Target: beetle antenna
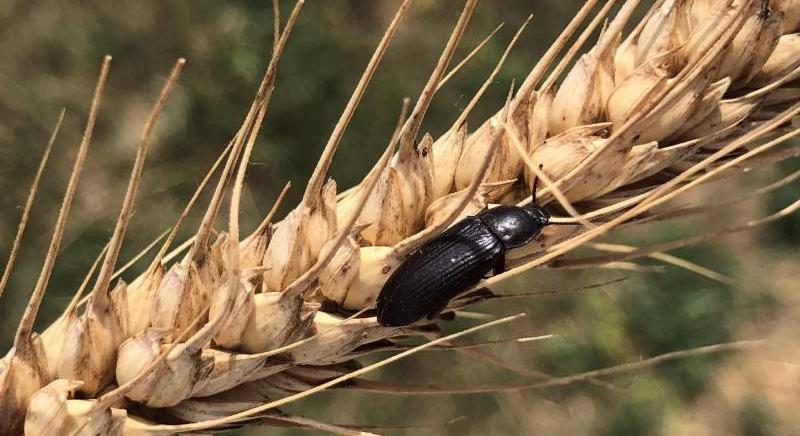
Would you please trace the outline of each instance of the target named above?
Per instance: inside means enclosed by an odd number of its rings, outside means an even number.
[[[532,187],[531,204],[533,206],[537,205],[537,197],[536,199],[537,190],[539,182],[539,178],[538,175],[535,175],[532,183]],[[544,164],[540,164],[538,169],[542,170]]]

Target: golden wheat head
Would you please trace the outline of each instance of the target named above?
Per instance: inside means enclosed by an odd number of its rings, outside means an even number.
[[[33,333],[33,323],[46,290],[93,133],[112,59],[104,57],[86,126],[42,270],[10,350],[0,364],[0,434],[143,434],[214,430],[249,421],[314,428],[342,434],[367,433],[282,413],[278,407],[344,382],[429,347],[458,348],[454,338],[520,318],[512,315],[443,337],[427,320],[407,327],[382,327],[370,311],[385,280],[414,250],[463,217],[496,205],[529,202],[534,179],[541,180],[536,198],[551,211],[555,223],[528,246],[509,254],[510,270],[483,280],[481,288],[541,265],[578,267],[619,264],[648,255],[718,280],[725,276],[662,252],[693,241],[677,241],[671,246],[633,247],[592,241],[613,229],[689,213],[658,206],[696,186],[761,165],[770,165],[798,154],[797,147],[777,147],[800,132],[791,122],[800,111],[800,33],[800,0],[658,0],[638,23],[629,23],[640,2],[625,0],[613,17],[607,16],[616,2],[587,1],[518,86],[511,85],[505,105],[472,131],[465,120],[496,76],[528,21],[519,29],[486,81],[439,139],[419,131],[433,97],[464,63],[450,67],[478,0],[467,0],[418,100],[404,102],[397,126],[382,155],[360,183],[343,191],[327,173],[350,120],[392,40],[414,2],[402,0],[332,132],[300,202],[280,222],[272,219],[288,185],[258,229],[243,237],[239,227],[240,199],[247,166],[278,78],[278,64],[304,4],[299,0],[283,24],[276,6],[275,43],[262,80],[240,129],[221,153],[143,274],[128,283],[116,279],[119,252],[133,211],[152,131],[186,62],[178,59],[146,122],[114,233],[98,259],[95,285],[87,289],[95,267],[60,318],[42,332]],[[173,250],[178,228],[206,187],[214,190],[201,223],[190,240]],[[37,174],[0,288],[5,287],[40,177],[60,125],[59,120]],[[404,349],[399,337],[424,337],[425,342],[363,368],[353,364],[357,357],[380,350]],[[451,301],[446,315],[483,299],[503,297],[477,287]],[[754,346],[754,341],[688,351],[661,359]],[[618,371],[613,367],[601,372],[539,382],[558,385]],[[229,194],[228,229],[215,233],[214,225]],[[562,256],[578,247],[590,247],[606,254],[583,258]],[[800,205],[797,201],[755,225],[791,214]],[[600,37],[587,49],[583,48],[602,23]]]

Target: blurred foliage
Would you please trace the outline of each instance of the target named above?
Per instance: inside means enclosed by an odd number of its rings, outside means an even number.
[[[239,126],[266,63],[272,43],[272,10],[268,1],[50,2],[0,0],[0,184],[6,192],[0,199],[0,253],[7,254],[34,169],[61,106],[67,108],[67,119],[39,193],[16,272],[0,306],[1,346],[5,351],[36,277],[84,123],[100,59],[106,52],[115,56],[93,143],[62,249],[39,319],[39,327],[50,323],[67,302],[113,228],[142,122],[173,61],[186,56],[189,64],[160,122],[122,260],[133,256],[172,223],[207,168]],[[565,375],[675,350],[734,339],[742,328],[776,316],[782,305],[768,279],[775,254],[787,260],[800,239],[798,220],[793,218],[715,246],[681,250],[674,253],[736,278],[737,286],[722,285],[670,266],[649,273],[593,270],[583,272],[539,271],[512,280],[495,289],[500,292],[564,289],[627,275],[628,281],[611,287],[514,302],[487,303],[475,309],[498,314],[525,311],[531,316],[512,327],[482,335],[484,339],[551,333],[558,337],[541,342],[486,349],[491,356],[520,368],[533,368],[554,375]],[[286,409],[338,423],[401,425],[441,424],[461,414],[467,418],[430,432],[454,434],[658,434],[673,410],[689,407],[713,382],[714,367],[726,356],[690,358],[612,380],[620,392],[588,384],[519,393],[408,398],[346,391],[328,392]],[[243,217],[247,230],[261,218],[286,180],[295,183],[281,213],[295,205],[321,149],[398,1],[307,1],[281,63],[277,86],[248,176]],[[417,97],[457,17],[456,2],[418,0],[383,62],[337,153],[332,172],[341,189],[351,186],[362,177],[385,144],[394,125],[403,97]],[[437,137],[453,121],[486,76],[515,31],[530,12],[536,16],[490,90],[468,121],[474,128],[501,106],[513,78],[521,81],[581,2],[574,0],[481,2],[456,58],[462,57],[500,22],[506,26],[435,99],[423,128]],[[459,353],[428,352],[380,373],[386,380],[452,383],[499,383],[529,380],[506,370],[497,370]],[[761,211],[757,201],[738,212],[612,235],[634,245],[672,239],[729,224]],[[774,412],[754,399],[730,419],[730,432],[746,435],[774,434]],[[787,187],[768,199],[765,209],[772,211],[794,200],[798,189]],[[182,234],[187,237],[198,218],[196,212]],[[469,323],[459,320],[444,327],[452,331]],[[751,186],[775,175],[751,176]],[[124,276],[130,280],[144,267],[139,264]],[[292,2],[282,1],[284,17]],[[279,432],[254,428],[246,433]],[[714,194],[693,199],[706,202]]]
[[[765,402],[755,398],[751,398],[742,407],[738,420],[743,436],[768,436],[778,434],[778,430],[775,423],[774,413]]]
[[[779,221],[771,225],[762,235],[769,240],[770,243],[787,250],[792,250],[800,244],[800,220],[793,219]],[[773,196],[769,200],[767,204],[771,210],[776,210],[796,200],[796,194],[797,190],[796,186],[791,185],[781,189]],[[798,166],[796,161],[790,161],[781,163],[778,170],[781,175],[788,176],[795,171],[798,171]]]

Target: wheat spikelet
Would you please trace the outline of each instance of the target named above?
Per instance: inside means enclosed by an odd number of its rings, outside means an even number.
[[[653,209],[695,186],[743,171],[743,165],[770,165],[798,154],[797,146],[781,149],[776,146],[800,133],[791,123],[800,111],[800,93],[792,85],[800,75],[800,38],[797,34],[800,5],[797,1],[725,0],[660,0],[627,35],[622,34],[639,4],[628,0],[603,28],[596,43],[567,68],[616,3],[588,1],[518,87],[512,85],[505,105],[472,132],[464,121],[494,79],[527,23],[523,24],[469,104],[440,138],[419,133],[434,94],[465,62],[448,70],[477,3],[467,0],[424,89],[408,114],[405,101],[396,129],[382,155],[361,183],[343,192],[327,174],[337,148],[364,93],[413,1],[402,1],[333,130],[299,204],[284,219],[271,222],[288,184],[261,225],[251,235],[240,238],[239,205],[246,169],[278,78],[278,63],[304,5],[299,0],[282,27],[276,4],[275,45],[263,78],[240,129],[212,167],[145,272],[129,284],[111,281],[136,196],[153,127],[186,61],[178,60],[145,125],[120,215],[83,312],[78,311],[81,290],[59,320],[39,335],[32,334],[32,325],[47,286],[91,136],[111,60],[105,58],[84,135],[42,272],[11,349],[0,365],[0,434],[130,434],[213,430],[250,421],[281,422],[345,434],[367,434],[354,429],[282,414],[276,408],[354,378],[356,387],[389,393],[422,392],[422,387],[370,384],[357,377],[412,354],[433,347],[460,349],[453,340],[478,330],[519,319],[519,315],[492,321],[446,336],[434,332],[428,321],[400,328],[380,326],[371,311],[382,284],[410,253],[462,217],[494,205],[530,202],[534,178],[542,181],[536,196],[553,214],[556,223],[528,246],[509,254],[510,270],[482,281],[484,287],[538,266],[573,267],[621,264],[645,255],[726,283],[728,277],[663,252],[714,238],[713,234],[645,247],[592,242],[610,230],[702,211]],[[521,385],[457,387],[430,391],[497,392],[562,385],[697,353],[752,347],[760,343],[742,342],[674,354],[643,363]],[[217,170],[221,172],[201,223],[180,261],[168,265],[168,252],[185,217]],[[427,342],[360,369],[353,361],[364,354],[404,348],[398,337],[424,337]],[[450,302],[445,318],[476,302],[499,297],[477,287]],[[228,193],[231,197],[227,230],[212,240],[214,225]],[[774,214],[722,233],[749,229],[795,212],[799,201]],[[0,290],[7,280],[31,203],[29,199]],[[577,247],[594,248],[605,255],[563,258]],[[582,28],[571,47],[566,43]]]

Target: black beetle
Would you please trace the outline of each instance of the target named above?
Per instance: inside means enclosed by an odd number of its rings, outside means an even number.
[[[549,222],[549,216],[533,199],[528,207],[502,205],[463,219],[434,239],[426,243],[412,253],[389,278],[381,290],[377,300],[377,319],[382,326],[405,326],[425,317],[431,319],[443,310],[451,299],[478,283],[490,270],[495,274],[505,271],[505,254],[508,250],[526,245],[536,237]]]

